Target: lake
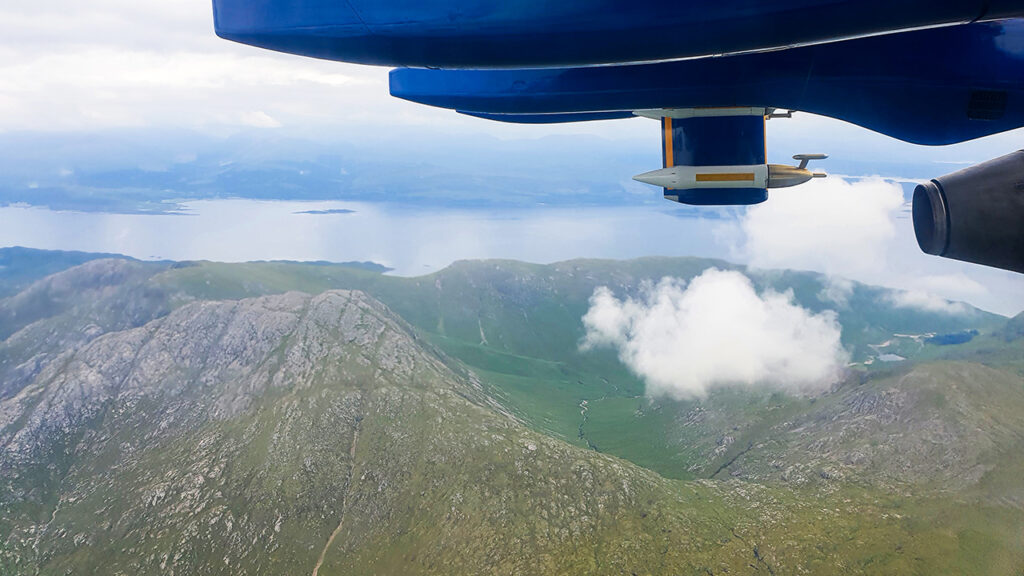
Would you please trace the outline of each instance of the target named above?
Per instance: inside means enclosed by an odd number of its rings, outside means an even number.
[[[726,258],[729,250],[713,240],[722,220],[678,217],[673,207],[545,208],[506,210],[413,209],[391,204],[233,200],[187,201],[184,214],[152,215],[57,211],[36,207],[0,207],[0,246],[21,245],[36,248],[120,253],[142,259],[238,261],[277,260],[373,261],[392,268],[397,275],[416,275],[438,269],[460,259],[505,258],[544,263],[580,257],[629,258],[650,255],[697,255]]]
[[[571,208],[542,206],[526,209],[421,209],[389,203],[264,201],[232,199],[185,202],[182,214],[120,214],[62,211],[26,206],[0,207],[0,246],[19,245],[34,248],[119,253],[142,259],[238,261],[278,260],[372,261],[394,269],[393,274],[416,275],[432,272],[460,259],[503,258],[542,263],[585,257],[623,259],[645,256],[699,256],[745,262],[741,219],[726,212],[705,212],[716,217],[698,217],[690,210],[668,202],[633,206]],[[883,246],[863,247],[883,264],[862,274],[845,274],[863,282],[926,291],[1011,316],[1024,308],[1024,276],[924,255],[918,250],[905,209],[894,216],[895,235]],[[811,249],[847,237],[852,231],[811,231],[796,240]],[[783,260],[779,265],[834,271],[811,263]]]

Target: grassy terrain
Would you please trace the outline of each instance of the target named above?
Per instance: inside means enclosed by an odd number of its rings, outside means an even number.
[[[18,247],[0,248],[0,298],[11,296],[19,292],[34,282],[50,275],[91,260],[113,257],[125,258],[119,255],[68,251],[44,251]]]
[[[578,345],[583,335],[581,320],[595,286],[609,286],[618,294],[633,294],[643,282],[667,276],[691,278],[709,267],[734,268],[728,263],[692,258],[647,258],[629,261],[580,260],[544,266],[510,261],[459,262],[442,271],[422,277],[401,278],[344,265],[315,265],[285,262],[226,264],[203,262],[177,264],[166,270],[153,269],[146,284],[178,306],[194,300],[235,299],[295,290],[312,294],[335,288],[360,289],[381,300],[424,335],[433,344],[475,371],[496,399],[534,428],[575,444],[623,457],[676,479],[708,475],[744,448],[743,443],[729,445],[713,459],[708,457],[726,436],[739,437],[727,422],[735,418],[746,432],[782,422],[790,411],[804,409],[806,402],[792,397],[725,392],[702,403],[644,398],[644,383],[626,369],[611,350],[580,351]],[[843,328],[843,343],[858,362],[883,352],[903,354],[911,363],[953,357],[1020,367],[1024,354],[989,335],[1006,323],[1003,318],[975,310],[959,316],[894,307],[881,289],[856,284],[843,307],[820,297],[826,281],[821,275],[799,272],[777,272],[751,276],[758,288],[792,292],[795,301],[813,311],[836,309]],[[982,330],[983,336],[960,346],[937,346],[892,335],[954,332],[967,329]],[[697,408],[717,416],[715,426],[685,424]],[[863,369],[882,374],[906,368],[875,362]],[[881,350],[870,345],[892,342]]]
[[[652,258],[626,262],[575,261],[544,266],[505,261],[465,262],[421,278],[398,278],[355,267],[277,262],[240,264],[190,263],[135,269],[115,291],[97,287],[85,303],[67,295],[53,281],[30,302],[60,302],[56,317],[36,319],[31,334],[60,333],[91,322],[117,332],[205,302],[301,291],[311,295],[338,288],[364,290],[409,324],[406,345],[420,367],[408,377],[389,377],[380,348],[334,332],[312,339],[291,331],[260,357],[253,372],[184,373],[167,382],[199,387],[174,399],[145,398],[127,408],[112,400],[91,423],[49,447],[53,457],[27,472],[7,494],[20,494],[17,505],[6,502],[0,528],[13,534],[0,549],[0,573],[45,573],[308,573],[322,556],[321,574],[580,573],[635,574],[1014,574],[1024,571],[1024,458],[1024,344],[1013,321],[974,310],[955,315],[893,307],[882,289],[855,285],[845,306],[821,299],[825,279],[809,272],[751,275],[758,289],[791,290],[795,301],[813,311],[836,309],[856,365],[832,391],[813,397],[731,388],[686,401],[646,397],[643,383],[606,350],[580,352],[581,319],[595,286],[609,286],[619,295],[636,293],[641,283],[669,275],[688,279],[720,261]],[[245,409],[200,421],[186,415],[209,414],[226,389],[243,395]],[[327,349],[331,355],[279,383],[260,390],[259,381]],[[919,336],[978,329],[980,335],[962,345],[938,346]],[[863,363],[884,350],[908,358],[902,363]],[[128,320],[118,317],[127,302],[148,302]],[[0,352],[16,360],[36,350],[11,348]],[[156,428],[165,415],[191,424]],[[22,321],[8,320],[7,331],[28,330]],[[0,431],[26,426],[28,415]]]

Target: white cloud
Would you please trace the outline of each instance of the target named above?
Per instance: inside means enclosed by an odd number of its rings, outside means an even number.
[[[836,276],[828,276],[825,280],[825,284],[817,296],[821,301],[835,304],[841,307],[846,307],[854,289],[854,283],[847,279]]]
[[[1024,303],[1024,275],[923,254],[917,246],[907,204],[904,200],[901,186],[889,179],[839,177],[831,174],[827,179],[816,180],[793,188],[772,190],[769,201],[752,207],[734,223],[719,225],[716,241],[728,249],[732,259],[750,264],[754,268],[803,269],[825,273],[828,277],[818,299],[843,307],[849,295],[849,280],[888,287],[920,294],[932,294],[931,298],[969,301],[974,306],[1008,315],[1016,314]],[[933,310],[940,311],[951,307],[932,302]],[[919,304],[927,299],[917,296]]]
[[[0,38],[11,45],[30,47],[35,52],[56,48],[62,50],[70,46],[117,45],[130,50],[146,46],[180,50],[185,46],[198,46],[212,34],[212,3],[208,0],[162,0],[158,1],[108,0],[91,0],[87,4],[70,0],[15,0],[0,7]]]
[[[621,140],[651,133],[644,122],[610,122],[541,126],[521,126],[490,122],[389,97],[387,69],[305,58],[246,46],[215,37],[210,0],[163,0],[155,2],[128,0],[96,0],[84,3],[71,0],[16,0],[0,5],[0,131],[74,131],[129,127],[180,128],[228,132],[252,119],[244,111],[260,110],[287,128],[360,135],[401,125],[431,128],[446,133],[482,133],[532,139],[548,134],[599,134]]]
[[[983,295],[989,291],[982,284],[962,273],[944,274],[923,276],[919,278],[919,284],[924,290],[932,292],[941,292],[945,294],[954,294],[964,297]]]
[[[79,129],[136,126],[200,127],[210,125],[252,125],[252,113],[241,111],[258,110],[281,124],[342,121],[364,111],[360,103],[387,90],[386,71],[303,59],[291,59],[254,50],[248,57],[232,53],[131,51],[113,47],[91,47],[75,50],[0,58],[0,130]]]
[[[276,128],[281,126],[281,123],[264,112],[260,111],[252,111],[248,112],[243,112],[240,116],[240,120],[242,124],[249,126],[264,128]]]
[[[356,84],[382,84],[369,78],[326,71],[311,64],[309,60],[288,62],[276,57],[256,56],[242,57],[229,53],[131,51],[117,48],[97,47],[79,51],[53,52],[24,61],[12,62],[3,66],[4,75],[0,77],[0,90],[10,93],[29,92],[58,87],[97,90],[116,90],[148,88],[202,90],[232,87],[288,86],[304,82],[335,87]]]
[[[813,314],[793,303],[791,295],[768,291],[758,295],[747,277],[737,272],[708,269],[686,286],[682,280],[666,278],[655,285],[644,286],[639,297],[620,300],[606,287],[596,289],[590,301],[590,308],[583,318],[586,334],[580,348],[609,347],[617,349],[621,360],[646,382],[648,394],[684,398],[704,395],[710,389],[735,385],[762,386],[796,392],[810,392],[823,389],[839,379],[848,356],[840,344],[840,329],[834,313]]]
[[[885,266],[887,246],[896,235],[894,216],[903,204],[902,190],[897,184],[879,179],[852,182],[841,178],[831,177],[812,181],[799,187],[771,191],[770,201],[750,208],[742,223],[746,238],[740,252],[754,267],[812,269],[832,274],[851,275],[880,270]]]
[[[933,294],[919,290],[895,290],[886,295],[885,301],[898,308],[908,308],[932,312],[936,312],[954,315],[970,313],[970,308],[963,303],[953,302]]]

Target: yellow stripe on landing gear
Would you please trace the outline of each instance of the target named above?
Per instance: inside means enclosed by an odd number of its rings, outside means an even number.
[[[755,178],[755,173],[707,173],[703,174],[697,173],[695,177],[696,182],[754,182]]]
[[[663,118],[664,130],[664,134],[663,138],[665,149],[665,168],[670,168],[674,166],[672,128],[672,118],[668,117]]]

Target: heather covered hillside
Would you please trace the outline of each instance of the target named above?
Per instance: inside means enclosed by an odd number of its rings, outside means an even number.
[[[837,296],[828,278],[807,272],[754,273],[716,260],[574,261],[544,266],[507,261],[460,262],[429,276],[399,279],[361,266],[293,263],[157,263],[34,252],[18,256],[49,263],[0,301],[0,570],[11,574],[281,574],[598,573],[602,574],[891,573],[1006,574],[1024,569],[1024,494],[1017,481],[1024,468],[1024,345],[1018,322],[952,302],[937,308],[908,305],[904,294],[851,283]],[[834,320],[845,361],[835,381],[810,391],[777,385],[711,387],[703,395],[652,394],[651,378],[613,347],[583,347],[595,288],[604,287],[618,299],[637,298],[666,275],[691,284],[709,268],[741,273],[759,297],[771,293],[814,316]]]

